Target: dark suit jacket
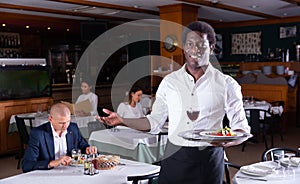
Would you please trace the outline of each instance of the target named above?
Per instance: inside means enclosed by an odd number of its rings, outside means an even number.
[[[26,172],[34,170],[38,170],[49,169],[48,165],[51,160],[55,160],[54,145],[54,141],[51,127],[50,122],[42,125],[31,130],[30,135],[29,142],[27,147],[25,151],[24,157],[22,162],[22,166],[23,172]],[[85,153],[85,150],[89,145],[83,137],[82,137],[78,127],[76,123],[70,123],[69,127],[68,127],[66,136],[67,146],[67,155],[71,156],[71,150],[74,148],[80,148],[82,153]]]

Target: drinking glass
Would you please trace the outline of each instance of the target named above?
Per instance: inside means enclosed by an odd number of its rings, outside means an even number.
[[[81,150],[76,148],[74,148],[73,150],[72,148],[71,155],[72,153],[72,158],[74,162],[75,163],[79,163],[81,156]]]
[[[243,100],[244,105],[248,105],[249,103],[249,96],[245,96],[244,95]]]
[[[116,132],[121,131],[116,127],[118,126],[112,126],[112,128],[110,128],[111,133],[112,132]]]
[[[296,155],[292,153],[285,153],[285,156],[289,157],[288,158],[288,165],[285,170],[286,175],[289,176],[295,176],[295,171],[293,167],[292,168],[291,159],[292,157]]]

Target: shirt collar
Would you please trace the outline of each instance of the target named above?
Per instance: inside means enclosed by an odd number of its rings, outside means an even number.
[[[205,72],[198,81],[202,78],[204,77],[208,77],[208,76],[212,71],[214,67],[209,63],[206,70],[205,71]],[[186,62],[182,67],[181,69],[185,76],[186,75],[188,78],[188,79],[194,81],[194,77],[186,71]]]
[[[53,136],[55,137],[59,137],[59,135],[54,129],[52,125],[52,123],[50,123]],[[66,135],[67,134],[67,130],[62,133],[62,137]]]

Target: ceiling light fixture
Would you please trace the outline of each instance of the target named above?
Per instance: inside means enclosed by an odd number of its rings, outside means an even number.
[[[260,6],[256,5],[251,5],[251,8],[254,9],[258,8]]]
[[[26,25],[25,28],[28,29],[31,27],[28,25]]]
[[[4,23],[3,22],[2,27],[5,27],[7,25]]]

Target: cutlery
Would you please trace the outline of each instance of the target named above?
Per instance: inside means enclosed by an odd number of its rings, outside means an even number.
[[[266,179],[261,178],[249,177],[242,176],[238,176],[236,177],[242,179],[246,179],[255,180],[262,181],[266,182],[268,180]]]

